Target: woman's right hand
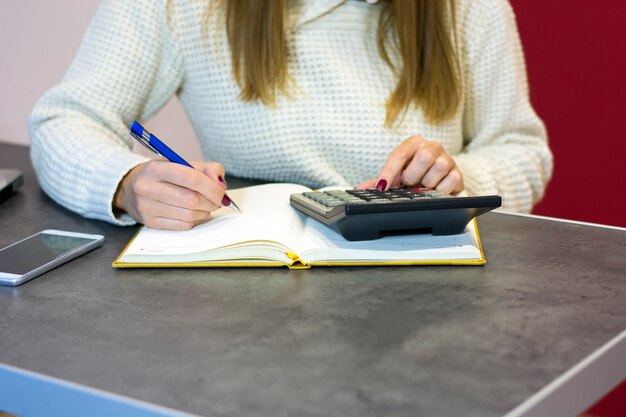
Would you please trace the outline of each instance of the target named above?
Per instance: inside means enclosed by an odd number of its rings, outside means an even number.
[[[224,180],[224,168],[219,163],[209,162],[191,162],[195,169],[165,160],[154,159],[139,165],[132,169],[124,178],[120,184],[113,200],[114,208],[127,212],[137,221],[152,228],[174,230],[188,230],[201,223],[208,221],[212,212],[223,206],[229,205],[230,201],[225,192],[227,186]]]

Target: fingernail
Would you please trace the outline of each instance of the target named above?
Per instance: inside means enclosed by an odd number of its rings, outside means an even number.
[[[383,191],[385,190],[387,186],[387,181],[384,179],[380,179],[376,186],[376,187],[379,191]]]
[[[222,176],[218,176],[218,181],[223,185],[226,187],[228,187],[227,183],[226,182],[223,178]]]
[[[222,204],[225,206],[229,206],[231,203],[231,202],[230,198],[226,195],[225,194],[222,200]]]

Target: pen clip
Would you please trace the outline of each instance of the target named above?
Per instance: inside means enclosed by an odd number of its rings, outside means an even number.
[[[157,155],[161,157],[163,157],[163,155],[154,148],[149,142],[149,134],[148,132],[148,137],[145,136],[147,132],[144,129],[141,136],[131,130],[131,135],[140,143],[150,151]]]

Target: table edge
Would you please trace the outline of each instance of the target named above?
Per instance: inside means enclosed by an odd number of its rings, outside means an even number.
[[[510,211],[498,210],[493,213],[499,214],[543,220],[563,223],[567,223],[584,226],[600,228],[615,230],[626,232],[626,228],[618,226],[601,224],[561,218],[540,215],[521,213],[512,212]]]
[[[581,414],[614,388],[626,378],[626,329],[618,335],[583,359],[509,412],[503,417],[533,417],[537,416],[568,417]]]

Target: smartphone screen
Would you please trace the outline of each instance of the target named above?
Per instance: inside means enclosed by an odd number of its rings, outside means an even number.
[[[0,251],[0,271],[18,275],[23,275],[76,249],[93,241],[94,239],[72,236],[68,236],[56,234],[39,233],[16,244],[1,250]]]

